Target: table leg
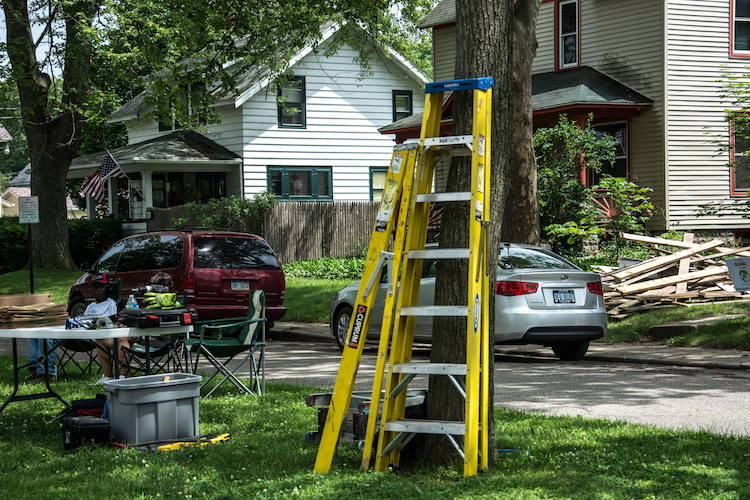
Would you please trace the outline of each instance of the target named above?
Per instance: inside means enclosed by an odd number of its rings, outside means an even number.
[[[9,403],[13,401],[21,401],[55,397],[67,406],[71,405],[55,391],[51,387],[49,383],[49,373],[46,374],[46,383],[47,393],[39,393],[16,396],[19,383],[18,370],[17,339],[12,338],[13,374],[14,387],[12,392],[0,407],[0,412],[2,412]],[[43,359],[46,366],[46,353]]]

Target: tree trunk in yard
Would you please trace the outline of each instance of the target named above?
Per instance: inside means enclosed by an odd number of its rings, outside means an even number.
[[[533,147],[533,118],[531,72],[533,60],[538,46],[535,29],[541,0],[517,0],[515,5],[513,29],[513,62],[514,84],[513,119],[513,132],[511,150],[511,161],[508,173],[507,186],[507,196],[501,236],[501,241],[537,245],[540,241],[540,230],[537,191],[537,167]]]
[[[491,165],[492,187],[490,195],[491,215],[488,255],[497,255],[506,191],[506,174],[510,157],[510,138],[512,130],[512,91],[511,28],[513,0],[457,0],[456,79],[493,76]],[[466,363],[466,318],[435,317],[434,322],[431,355],[431,363]],[[467,305],[467,261],[438,260],[435,304],[447,305]],[[427,400],[427,419],[463,420],[465,405],[464,400],[446,377],[430,376]],[[469,206],[465,203],[446,203],[441,222],[440,246],[444,248],[468,248],[468,228]],[[454,92],[454,135],[472,134],[472,91]],[[471,165],[469,157],[452,158],[447,181],[447,191],[469,191]],[[445,436],[426,436],[425,458],[433,463],[444,463],[458,456]],[[490,337],[493,337],[494,307],[494,293],[490,293]],[[495,456],[494,435],[494,419],[490,410],[490,449]],[[489,408],[493,407],[491,390]],[[490,376],[493,372],[493,366],[489,366]],[[492,365],[494,356],[489,356]]]
[[[22,118],[26,134],[31,165],[31,195],[39,197],[39,224],[32,224],[31,231],[34,266],[38,268],[71,270],[76,269],[69,252],[65,182],[70,165],[77,152],[83,120],[82,109],[86,101],[91,49],[91,45],[85,33],[98,9],[98,2],[82,0],[63,3],[61,7],[65,26],[64,66],[61,86],[53,86],[49,76],[41,71],[35,53],[35,47],[30,26],[27,0],[4,0],[3,4],[7,33],[7,52],[12,68],[12,76],[18,87]],[[61,93],[58,101],[53,95],[53,91]]]

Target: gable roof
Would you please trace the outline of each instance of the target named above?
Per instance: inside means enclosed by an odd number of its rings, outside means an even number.
[[[121,166],[133,163],[159,161],[192,162],[223,161],[234,164],[241,161],[241,157],[210,139],[194,131],[178,131],[146,141],[108,150]],[[71,162],[71,170],[94,167],[98,168],[106,156],[106,150],[96,153],[76,158]]]
[[[270,84],[273,76],[272,69],[266,65],[251,65],[238,77],[234,91],[224,95],[219,95],[219,89],[212,92],[217,104],[232,103],[236,108],[240,106]],[[107,119],[107,123],[112,123],[126,121],[137,118],[143,109],[145,97],[150,90],[147,89],[112,113]],[[297,51],[287,64],[287,69],[292,68],[306,56],[328,40],[341,29],[341,25],[330,23],[324,26],[321,33],[321,38],[315,45],[310,44]],[[377,48],[386,52],[389,57],[406,73],[413,79],[424,85],[429,81],[424,74],[408,62],[406,58],[389,47],[379,44]]]
[[[431,28],[456,23],[456,11],[455,0],[443,0],[428,13],[423,20],[419,23],[418,28],[423,29]]]

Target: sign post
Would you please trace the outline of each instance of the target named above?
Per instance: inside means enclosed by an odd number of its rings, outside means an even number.
[[[39,203],[38,196],[31,196],[29,197],[19,197],[19,223],[24,224],[39,224]],[[33,255],[31,234],[31,230],[29,226],[28,231],[29,272],[30,282],[30,293],[34,295],[33,266]]]

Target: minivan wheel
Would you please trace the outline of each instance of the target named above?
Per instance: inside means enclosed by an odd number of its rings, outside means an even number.
[[[554,353],[560,360],[567,361],[574,361],[582,359],[586,353],[589,346],[589,341],[585,340],[581,340],[579,341],[566,341],[552,344],[552,349]]]
[[[339,349],[343,351],[347,339],[353,308],[347,304],[338,309],[334,317],[334,326],[335,336]]]
[[[68,311],[70,317],[80,317],[84,315],[87,306],[84,297],[78,296],[72,299],[69,306]]]

